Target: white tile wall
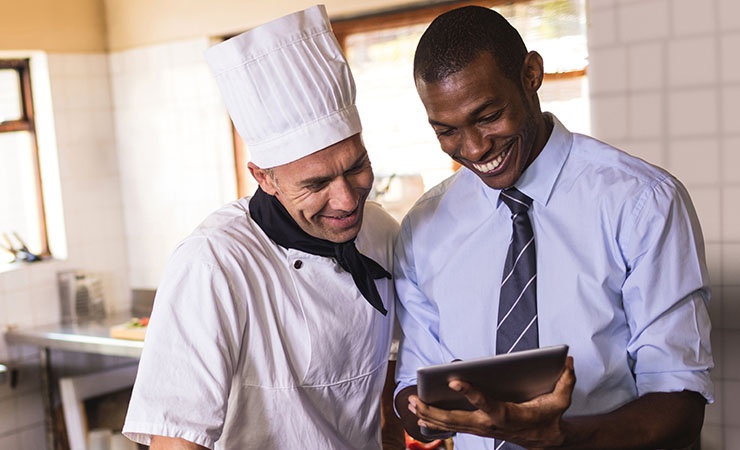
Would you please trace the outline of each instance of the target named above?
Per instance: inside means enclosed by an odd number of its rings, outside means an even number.
[[[706,244],[707,259],[713,291],[710,312],[713,322],[712,340],[716,366],[712,375],[716,383],[717,402],[708,407],[702,438],[702,450],[740,449],[740,351],[740,256],[740,82],[740,59],[734,57],[740,45],[740,3],[736,0],[590,0],[589,10],[600,24],[610,24],[605,27],[589,26],[589,52],[593,56],[589,70],[592,97],[593,135],[622,146],[628,151],[666,168],[682,180],[689,190],[702,223]],[[618,73],[606,73],[594,66],[610,56],[616,57],[607,66]],[[623,119],[621,109],[613,109],[626,104],[627,119]],[[621,55],[626,54],[626,64],[620,69]]]
[[[718,13],[719,29],[722,31],[733,31],[737,32],[740,28],[740,3],[736,0],[717,0],[719,15]]]
[[[718,139],[713,136],[705,138],[688,138],[674,139],[670,141],[670,162],[666,168],[684,183],[694,185],[713,185],[720,177],[720,158],[721,154]]]
[[[717,90],[712,88],[696,88],[698,89],[676,90],[669,91],[668,102],[669,132],[671,136],[690,137],[700,135],[714,136],[719,129],[719,116]]]
[[[740,105],[740,84],[728,84],[722,87],[721,94],[722,100],[721,105],[722,109],[721,111],[723,131],[728,135],[740,135],[740,113],[738,110],[738,105]]]
[[[722,208],[720,195],[721,191],[715,187],[695,187],[690,189],[690,194],[696,210],[700,218],[702,230],[705,241],[712,242],[716,242],[721,239],[722,221]],[[672,172],[677,176],[681,179],[677,172]],[[717,282],[712,276],[711,281]]]
[[[131,285],[138,288],[155,288],[167,259],[175,244],[189,233],[211,211],[236,197],[234,163],[229,120],[221,103],[219,93],[203,57],[203,52],[209,45],[208,39],[199,39],[114,53],[110,55],[110,63],[118,154],[118,165],[121,175],[127,251],[131,262],[128,275]]]
[[[740,82],[740,58],[726,57],[720,60],[721,73],[723,82],[728,83],[736,83]],[[740,33],[723,35],[720,41],[720,55],[731,55],[740,48]]]
[[[726,183],[732,183],[736,184],[740,183],[740,136],[738,137],[729,137],[722,140],[722,155],[723,163],[722,180]]]
[[[67,252],[66,259],[45,261],[0,272],[0,332],[12,327],[26,327],[59,322],[60,312],[56,275],[58,271],[73,268],[95,271],[103,277],[109,310],[125,310],[130,307],[129,288],[121,196],[113,123],[113,116],[106,54],[52,54],[47,57],[53,118],[52,130],[38,130],[56,136],[56,161],[52,164],[45,164],[45,168],[53,167],[60,182],[61,192],[47,192],[51,198],[60,198],[63,209],[63,223],[59,226],[65,230]],[[44,423],[39,384],[37,351],[33,348],[8,347],[0,336],[0,360],[22,368],[19,379],[20,385],[15,389],[0,385],[0,449],[38,450],[44,448]],[[43,157],[48,149],[40,148]]]
[[[639,139],[648,138],[658,138],[662,134],[666,118],[664,114],[663,101],[662,93],[652,92],[642,92],[630,95],[627,99],[628,104],[627,109],[627,129],[630,137]],[[622,68],[621,72],[625,72]]]
[[[596,137],[607,141],[613,143],[626,138],[628,135],[628,98],[622,95],[594,95],[591,100],[591,108],[600,111],[608,111],[608,114],[601,115],[597,115],[592,112],[592,122],[591,126],[593,130],[597,129],[601,131]]]
[[[659,57],[662,53],[663,43],[657,42],[646,42],[648,43],[630,45],[627,50],[628,55],[627,68],[628,84],[632,90],[640,90],[659,89],[664,82],[664,67],[662,59]]]
[[[669,42],[668,47],[668,61],[667,70],[670,87],[686,87],[712,85],[716,82],[718,65],[716,61],[717,57],[716,37],[697,36],[697,37],[676,39]]]
[[[724,322],[724,329],[736,331],[740,331],[740,320],[736,320],[740,315],[740,286],[726,286],[723,291],[723,295],[726,300],[723,304],[722,314],[731,319]]]
[[[615,11],[618,22],[618,29],[619,41],[628,43],[644,42],[668,37],[670,30],[669,0],[643,0],[641,1],[622,1],[620,5],[616,7]],[[595,0],[596,4],[600,0]],[[594,30],[596,35],[598,31]]]
[[[674,34],[678,36],[700,34],[712,34],[716,26],[716,6],[714,2],[708,2],[698,3],[694,0],[673,0],[670,4],[672,11],[672,30]]]
[[[624,91],[627,85],[627,73],[624,69],[627,65],[627,52],[625,48],[619,47],[609,47],[601,49],[595,49],[589,53],[589,73],[591,93],[597,95]]]

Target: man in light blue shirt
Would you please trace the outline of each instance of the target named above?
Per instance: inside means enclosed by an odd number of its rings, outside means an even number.
[[[414,73],[417,89],[443,150],[464,168],[423,196],[404,219],[396,251],[395,278],[400,304],[398,314],[404,335],[399,356],[396,408],[410,434],[420,439],[418,425],[456,433],[455,450],[487,449],[495,448],[684,448],[699,438],[706,402],[712,402],[710,324],[706,306],[709,296],[703,237],[687,190],[668,173],[590,137],[571,133],[553,115],[541,112],[537,92],[543,80],[542,57],[527,51],[518,33],[497,13],[482,7],[465,7],[439,16],[422,37],[415,54]],[[449,386],[466,394],[477,411],[445,411],[422,403],[416,395],[416,369],[422,366],[495,355],[497,316],[504,261],[512,234],[511,212],[498,195],[512,185],[534,201],[528,212],[536,241],[536,307],[539,347],[567,343],[571,357],[553,392],[521,404],[498,402],[465,383],[454,381]]]

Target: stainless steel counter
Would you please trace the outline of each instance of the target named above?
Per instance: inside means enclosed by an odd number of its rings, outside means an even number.
[[[131,318],[131,314],[115,314],[101,321],[75,325],[68,325],[56,324],[22,329],[16,329],[5,333],[5,339],[10,344],[38,346],[41,369],[42,393],[45,411],[47,442],[47,450],[57,449],[56,437],[54,431],[56,427],[56,417],[53,410],[54,400],[53,393],[52,378],[51,350],[57,350],[87,353],[102,355],[127,357],[139,359],[143,348],[143,341],[119,339],[110,337],[110,327],[127,322]]]
[[[107,318],[102,321],[76,325],[68,325],[56,324],[23,329],[12,330],[6,333],[6,341],[10,344],[34,345],[43,348],[77,352],[92,353],[102,355],[139,358],[143,347],[143,341],[110,338],[110,327],[126,322],[130,318],[129,314],[119,315],[118,314]]]

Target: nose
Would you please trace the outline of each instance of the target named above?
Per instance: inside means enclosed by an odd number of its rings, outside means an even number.
[[[354,188],[350,180],[345,177],[339,177],[333,181],[331,186],[329,204],[332,209],[336,211],[351,212],[356,208],[358,202],[359,194]]]
[[[490,146],[488,142],[480,131],[474,128],[466,130],[462,133],[462,137],[460,151],[462,157],[470,161],[478,161],[488,153]]]

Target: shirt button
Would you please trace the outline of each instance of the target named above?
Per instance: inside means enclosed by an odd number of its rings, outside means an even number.
[[[293,265],[295,269],[299,269],[301,268],[303,264],[301,260],[296,260]]]

